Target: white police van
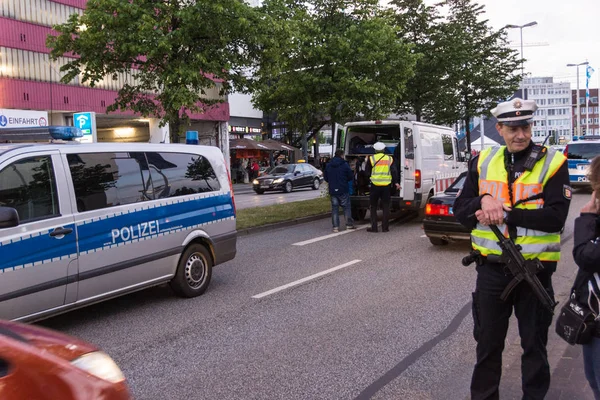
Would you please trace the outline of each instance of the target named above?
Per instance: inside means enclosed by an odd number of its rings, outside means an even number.
[[[565,155],[567,158],[570,182],[572,187],[589,187],[590,183],[587,177],[588,168],[592,159],[600,154],[600,136],[581,136],[578,140],[569,142],[565,149]]]
[[[344,149],[345,156],[355,173],[351,197],[352,215],[355,220],[362,220],[370,206],[368,191],[369,180],[364,173],[368,157],[374,153],[373,146],[376,142],[383,142],[386,146],[386,154],[393,155],[394,161],[392,167],[397,169],[401,187],[400,192],[392,188],[391,206],[393,210],[407,209],[412,210],[424,209],[428,199],[436,193],[445,190],[467,167],[466,160],[459,150],[456,134],[451,128],[421,122],[394,120],[382,120],[380,121],[370,121],[352,122],[345,124],[342,134],[334,138],[334,147]]]
[[[217,147],[169,144],[115,143],[96,143],[52,142],[44,144],[0,144],[0,318],[16,320],[36,320],[74,308],[166,282],[181,296],[190,297],[202,294],[208,287],[213,266],[235,258],[236,251],[236,215],[232,189],[223,155]],[[75,128],[53,129],[53,137],[71,138],[80,134]]]

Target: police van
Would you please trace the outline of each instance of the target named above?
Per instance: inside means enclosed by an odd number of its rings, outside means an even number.
[[[16,320],[35,320],[134,291],[168,282],[177,295],[192,297],[202,294],[209,285],[213,266],[235,258],[236,251],[236,215],[232,188],[223,155],[218,148],[194,145],[127,143],[81,143],[53,141],[45,144],[34,143],[0,144],[0,318]],[[53,129],[53,137],[65,139],[80,135],[75,128]]]
[[[565,155],[567,158],[569,171],[569,175],[571,186],[576,187],[589,187],[590,183],[587,177],[588,168],[592,159],[600,154],[600,136],[581,136],[578,140],[569,142],[565,149]]]
[[[396,210],[406,209],[419,210],[424,208],[428,198],[437,192],[445,190],[462,171],[466,170],[466,160],[459,150],[456,134],[451,128],[418,122],[394,120],[384,120],[380,121],[367,121],[346,123],[340,136],[334,138],[334,147],[344,149],[345,156],[353,170],[355,178],[352,186],[351,201],[353,219],[360,220],[364,218],[369,207],[369,179],[365,173],[366,165],[369,156],[375,153],[373,147],[376,142],[382,142],[387,145],[385,152],[394,158],[393,168],[397,168],[401,188],[398,192],[392,187],[391,209]]]

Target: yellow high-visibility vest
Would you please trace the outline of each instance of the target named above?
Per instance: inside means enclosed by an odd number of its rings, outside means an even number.
[[[489,193],[493,197],[501,201],[507,206],[511,206],[508,187],[508,174],[505,167],[504,155],[506,146],[487,148],[480,153],[477,167],[479,174],[479,194]],[[546,156],[537,162],[531,171],[526,171],[513,182],[513,204],[520,200],[525,200],[536,194],[541,193],[547,182],[558,170],[566,160],[565,156],[551,147],[547,152]],[[517,227],[517,236],[515,243],[522,247],[522,253],[525,259],[531,259],[538,258],[543,261],[558,261],[560,257],[560,232],[550,233],[521,227]],[[476,227],[471,233],[472,248],[478,250],[485,256],[492,254],[498,255],[502,252],[497,243],[497,238],[488,226],[478,223]],[[538,209],[543,207],[545,201],[541,198],[520,203],[516,208],[527,209]],[[508,230],[505,223],[497,227],[508,236]]]
[[[391,184],[392,180],[391,171],[392,157],[381,153],[378,153],[369,157],[372,167],[372,171],[370,179],[372,183],[376,186],[387,186]]]

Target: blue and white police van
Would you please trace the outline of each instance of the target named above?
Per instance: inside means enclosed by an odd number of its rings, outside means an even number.
[[[589,165],[592,159],[600,154],[600,136],[581,136],[578,140],[569,142],[564,150],[568,161],[569,174],[571,186],[576,187],[589,187],[590,185],[587,175]]]
[[[78,143],[71,141],[43,143],[0,144],[0,318],[15,320],[35,320],[134,291],[168,282],[177,294],[186,297],[198,296],[206,290],[211,279],[212,267],[234,258],[236,253],[236,214],[232,188],[224,158],[219,148],[197,145],[126,143]],[[67,139],[82,135],[76,128],[50,128],[53,138]]]

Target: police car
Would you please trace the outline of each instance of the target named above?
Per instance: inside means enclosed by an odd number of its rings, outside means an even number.
[[[192,297],[202,294],[208,287],[213,266],[235,258],[236,251],[236,215],[231,181],[221,151],[216,147],[169,144],[117,143],[79,143],[64,140],[81,136],[81,132],[72,127],[50,128],[52,136],[61,140],[43,144],[36,143],[0,144],[0,318],[15,320],[34,320],[88,304],[166,282],[181,296]]]
[[[571,186],[576,187],[589,187],[590,185],[587,175],[587,171],[592,159],[600,154],[600,136],[582,136],[578,138],[578,140],[569,142],[565,149],[565,155],[568,161],[569,174]]]

